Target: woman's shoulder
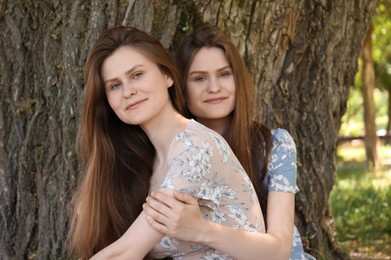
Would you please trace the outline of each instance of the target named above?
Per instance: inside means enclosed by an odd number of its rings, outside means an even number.
[[[203,140],[206,138],[208,139],[211,134],[218,134],[213,131],[200,123],[192,119],[190,119],[186,126],[184,130],[175,135],[175,136],[174,140],[177,141],[183,139],[184,136],[190,137],[193,139],[199,139]]]
[[[282,128],[278,128],[276,129],[272,129],[271,132],[272,140],[279,143],[290,143],[295,144],[295,143],[292,137],[288,131],[286,129]]]
[[[272,148],[273,151],[276,152],[283,148],[285,150],[291,150],[295,152],[296,152],[296,146],[294,141],[292,137],[289,132],[285,129],[281,128],[276,128],[278,129],[273,129],[271,130]]]
[[[190,135],[194,136],[195,141],[197,139],[203,141],[209,140],[213,140],[215,142],[222,144],[228,144],[224,138],[218,133],[215,131],[196,121],[192,119],[189,123],[187,127],[184,132],[188,133]]]
[[[201,149],[209,147],[213,147],[217,148],[220,152],[223,151],[228,155],[232,153],[230,148],[228,144],[224,138],[219,134],[213,130],[209,128],[194,120],[190,120],[186,128],[181,132],[176,135],[171,145],[170,151],[171,149],[172,151],[174,147],[176,151],[185,151],[189,149]]]

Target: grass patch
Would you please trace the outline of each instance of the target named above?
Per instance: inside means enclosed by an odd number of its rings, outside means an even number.
[[[330,195],[330,203],[334,218],[338,241],[350,252],[352,256],[356,253],[364,254],[368,257],[379,259],[391,259],[391,222],[390,218],[391,214],[391,170],[389,165],[383,165],[384,170],[376,173],[368,172],[365,160],[365,150],[363,145],[338,147],[337,156],[337,175],[336,182]],[[391,159],[391,146],[384,146],[379,149],[382,163]]]

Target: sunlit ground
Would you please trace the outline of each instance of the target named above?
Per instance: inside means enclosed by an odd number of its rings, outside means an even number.
[[[337,178],[334,187],[330,196],[330,204],[332,208],[338,240],[341,244],[350,254],[353,259],[391,259],[391,211],[390,207],[391,201],[391,146],[380,145],[379,150],[379,156],[383,166],[381,171],[375,173],[367,170],[368,168],[365,159],[365,150],[361,142],[354,141],[338,147],[337,156]]]

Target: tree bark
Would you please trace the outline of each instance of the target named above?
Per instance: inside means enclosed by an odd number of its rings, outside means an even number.
[[[1,86],[0,121],[0,259],[67,259],[67,247],[66,240],[72,206],[72,198],[79,178],[75,147],[75,139],[83,90],[83,66],[90,47],[99,34],[108,27],[119,24],[133,25],[150,33],[162,41],[163,45],[172,51],[188,31],[204,23],[211,23],[229,33],[242,54],[252,74],[257,90],[257,118],[272,127],[282,127],[289,130],[296,142],[298,154],[298,184],[301,190],[296,197],[296,222],[303,236],[306,249],[315,255],[338,259],[345,257],[334,238],[334,231],[328,199],[335,177],[334,155],[336,139],[341,117],[345,111],[349,88],[353,84],[360,48],[377,2],[370,0],[342,1],[304,0],[253,1],[153,0],[105,1],[101,0],[83,1],[22,1],[0,0],[0,82]]]
[[[362,50],[362,56],[363,60],[362,65],[362,72],[363,84],[361,88],[364,102],[364,114],[365,136],[364,140],[365,142],[365,147],[367,162],[370,169],[377,171],[381,168],[380,162],[377,151],[378,151],[378,140],[376,130],[375,115],[375,109],[374,98],[373,93],[376,85],[374,63],[372,55],[372,26],[370,26],[365,37]]]

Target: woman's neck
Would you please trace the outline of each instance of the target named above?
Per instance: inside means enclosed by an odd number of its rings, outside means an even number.
[[[226,139],[227,139],[230,132],[230,127],[232,119],[232,116],[228,116],[228,117],[218,119],[198,118],[197,119],[198,122],[215,131],[221,135]]]
[[[156,159],[160,162],[165,162],[166,158],[170,145],[172,141],[177,134],[185,129],[189,121],[189,120],[181,115],[172,107],[172,109],[165,109],[166,111],[161,113],[158,117],[145,124],[141,126],[145,132],[155,148],[157,153],[157,157]]]

